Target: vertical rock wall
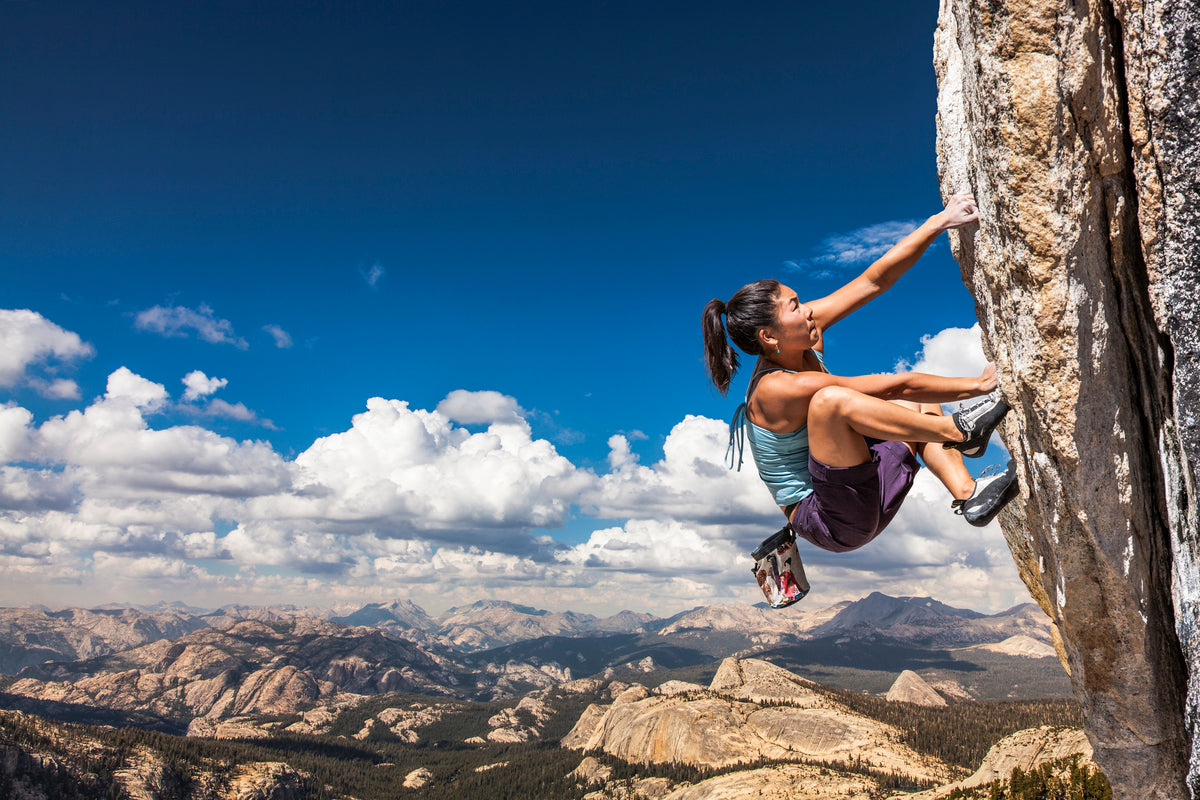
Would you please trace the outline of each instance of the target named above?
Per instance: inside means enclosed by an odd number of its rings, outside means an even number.
[[[1021,470],[1022,495],[1000,519],[1025,584],[1055,621],[1059,650],[1086,713],[1088,737],[1120,798],[1200,798],[1200,759],[1193,752],[1200,695],[1200,567],[1196,488],[1200,458],[1200,158],[1200,0],[943,0],[934,49],[939,85],[938,154],[942,194],[974,190],[982,221],[951,239],[965,282],[974,293],[987,349],[1002,371],[1002,389],[1014,408],[1002,435]]]

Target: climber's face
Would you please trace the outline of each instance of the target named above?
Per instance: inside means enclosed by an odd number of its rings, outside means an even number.
[[[774,332],[776,336],[778,349],[783,351],[812,349],[820,340],[820,332],[814,320],[812,307],[800,301],[796,291],[785,285],[781,285],[776,301],[776,316],[777,322]]]

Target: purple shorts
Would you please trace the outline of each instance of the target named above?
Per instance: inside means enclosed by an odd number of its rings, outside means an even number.
[[[796,534],[822,549],[834,552],[847,552],[861,547],[875,538],[890,522],[899,509],[921,465],[903,442],[877,440],[868,438],[867,442],[872,454],[872,461],[846,468],[830,467],[809,457],[809,465],[814,491],[798,503],[791,513],[789,519]]]

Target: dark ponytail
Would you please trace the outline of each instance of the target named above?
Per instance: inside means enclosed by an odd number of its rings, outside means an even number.
[[[703,330],[706,364],[710,378],[722,395],[726,394],[732,378],[739,366],[739,360],[737,354],[728,343],[724,326],[720,316],[726,312],[725,302],[714,298],[705,307],[703,314]]]
[[[727,304],[718,299],[713,299],[705,306],[702,319],[706,366],[711,380],[722,394],[726,394],[732,379],[739,367],[739,357],[727,340],[726,335],[745,353],[756,356],[763,354],[757,335],[760,329],[772,327],[776,321],[776,303],[780,286],[777,280],[767,279],[748,284],[739,289]],[[725,324],[720,320],[723,313],[726,317]]]

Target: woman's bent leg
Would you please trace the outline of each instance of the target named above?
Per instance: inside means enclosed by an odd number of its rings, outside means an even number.
[[[872,457],[863,437],[902,442],[942,442],[961,441],[962,434],[948,417],[923,413],[839,386],[828,386],[817,391],[809,403],[808,426],[810,452],[815,459],[831,467],[849,467],[869,461]]]
[[[911,443],[926,466],[946,487],[955,499],[965,499],[971,496],[975,482],[965,467],[962,454],[958,450],[948,449],[925,442]],[[921,413],[938,416],[942,416],[943,412],[939,404],[921,404],[920,409]]]

